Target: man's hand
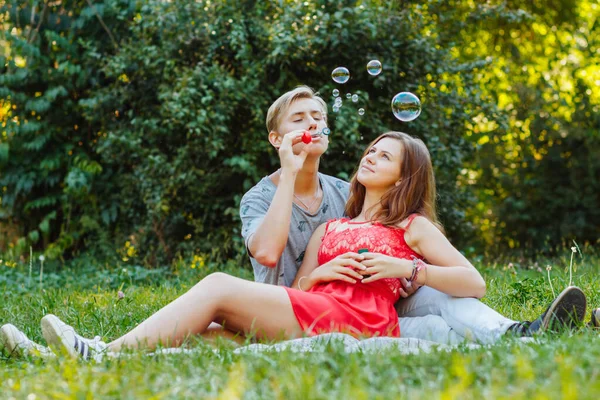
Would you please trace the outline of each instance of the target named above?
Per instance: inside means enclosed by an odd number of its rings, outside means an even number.
[[[296,155],[293,151],[293,146],[299,143],[302,143],[302,137],[306,130],[295,130],[283,136],[281,144],[278,151],[281,164],[282,172],[287,171],[295,174],[302,168],[308,154],[313,143],[306,144],[300,154]]]
[[[400,278],[403,288],[399,290],[401,298],[406,298],[410,296],[416,292],[422,285],[416,284],[418,283],[413,283],[409,282],[406,278]]]

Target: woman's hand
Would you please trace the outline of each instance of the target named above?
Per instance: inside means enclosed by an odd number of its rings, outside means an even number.
[[[308,277],[311,287],[318,283],[340,280],[351,283],[355,283],[363,279],[362,274],[358,273],[357,270],[362,271],[366,270],[366,267],[360,263],[364,258],[362,254],[352,252],[348,252],[337,257],[313,270]]]
[[[361,254],[365,259],[360,263],[368,268],[360,271],[361,275],[371,275],[362,279],[363,284],[386,278],[409,278],[412,273],[413,264],[410,260],[393,257],[378,253],[365,252]]]

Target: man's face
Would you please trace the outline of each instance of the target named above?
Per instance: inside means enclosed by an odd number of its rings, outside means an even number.
[[[313,137],[313,144],[309,155],[321,155],[327,150],[328,144],[328,135],[313,136],[317,133],[322,131],[327,125],[320,104],[315,100],[307,98],[295,100],[281,117],[278,128],[278,133],[283,136],[291,132],[304,130],[309,132]],[[295,154],[299,154],[305,146],[304,142],[293,146],[293,150]]]

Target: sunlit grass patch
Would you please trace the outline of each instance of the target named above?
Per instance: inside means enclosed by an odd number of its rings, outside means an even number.
[[[289,399],[326,398],[514,398],[600,398],[600,331],[583,326],[579,330],[558,335],[542,335],[536,343],[523,343],[515,339],[506,339],[493,346],[476,349],[461,347],[455,350],[406,355],[392,351],[377,353],[348,353],[334,343],[321,352],[297,353],[290,351],[249,354],[235,352],[235,347],[225,342],[209,344],[200,339],[190,339],[186,346],[192,353],[149,355],[139,351],[129,352],[117,358],[106,358],[98,363],[87,363],[62,357],[50,361],[0,359],[0,392],[3,398],[27,398],[31,393],[40,398],[281,398]],[[139,283],[120,270],[102,275],[108,285],[92,284],[93,278],[79,286],[74,282],[68,285],[47,283],[43,289],[17,290],[10,283],[0,286],[3,304],[0,310],[0,323],[13,323],[34,340],[43,343],[38,321],[45,313],[55,313],[86,336],[100,335],[106,340],[114,339],[193,286],[199,278],[213,269],[206,267],[201,274],[191,272],[161,281],[151,276]],[[483,300],[499,312],[515,320],[534,319],[544,311],[552,296],[544,269],[539,271],[515,260],[512,270],[504,269],[505,264],[476,265],[483,271],[488,283],[488,293]],[[589,306],[600,306],[599,259],[590,256],[573,274],[573,280],[588,296]],[[568,259],[543,260],[554,265],[551,277],[556,290],[561,290],[569,282]],[[56,282],[64,282],[64,277],[55,277]],[[240,271],[241,275],[248,277],[248,271]]]

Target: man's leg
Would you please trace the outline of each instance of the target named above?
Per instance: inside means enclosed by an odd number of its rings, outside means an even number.
[[[576,326],[584,319],[586,307],[586,298],[581,289],[571,286],[564,289],[553,301],[542,315],[532,322],[526,321],[517,322],[504,317],[489,307],[474,298],[458,298],[450,296],[428,287],[423,287],[407,299],[401,299],[397,304],[397,310],[400,316],[420,316],[432,314],[441,316],[455,332],[467,339],[484,344],[494,343],[509,330],[516,336],[531,336],[538,332],[549,329],[553,330]]]
[[[406,299],[401,299],[395,304],[398,315],[403,319],[407,317],[421,317],[433,314],[442,318],[457,336],[473,341],[484,344],[494,343],[512,326],[518,323],[501,315],[477,299],[471,298],[461,298],[453,297],[432,288],[424,286]],[[445,340],[446,336],[442,333],[440,339]],[[436,339],[433,341],[441,341]]]
[[[402,338],[413,338],[422,339],[448,345],[456,345],[464,342],[465,338],[456,333],[446,322],[442,317],[435,315],[428,315],[420,317],[405,317],[399,318],[400,332]]]

